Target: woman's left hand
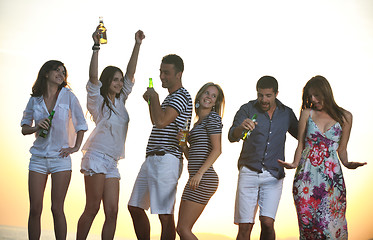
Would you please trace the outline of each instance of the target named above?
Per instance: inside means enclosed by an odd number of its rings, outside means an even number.
[[[193,190],[193,191],[197,189],[201,180],[201,179],[203,175],[197,172],[190,180],[190,184],[189,182],[191,190]]]
[[[62,157],[67,157],[71,154],[77,151],[75,148],[68,147],[70,148],[63,148],[58,152],[60,152],[59,156]]]
[[[363,166],[367,164],[367,162],[362,163],[360,162],[349,162],[345,164],[345,167],[349,169],[355,169],[359,167]]]

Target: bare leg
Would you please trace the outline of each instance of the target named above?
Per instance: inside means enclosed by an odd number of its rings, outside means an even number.
[[[52,185],[51,198],[52,206],[51,208],[53,216],[54,222],[54,227],[56,240],[65,240],[67,233],[67,225],[65,216],[64,211],[64,203],[71,177],[71,171],[65,171],[52,174]]]
[[[95,174],[92,176],[85,176],[85,178],[86,204],[84,211],[80,218],[78,222],[77,231],[77,240],[86,239],[93,221],[96,215],[99,210],[103,194],[105,183],[105,174]]]
[[[105,216],[105,220],[102,232],[102,240],[113,239],[114,239],[114,236],[116,228],[118,210],[119,194],[119,179],[117,178],[108,178],[110,179],[106,179],[105,184],[103,197],[103,201]]]
[[[261,232],[260,239],[263,240],[275,240],[274,220],[275,219],[273,219],[269,217],[261,216],[259,218],[261,222]]]
[[[239,225],[239,229],[238,234],[236,240],[250,240],[251,232],[254,224],[252,223],[240,223]]]
[[[128,209],[131,215],[136,235],[138,240],[149,240],[150,238],[150,225],[149,220],[144,210],[140,208],[132,206],[128,206]]]
[[[195,223],[201,214],[205,207],[206,206],[195,202],[184,200],[182,200],[180,205],[178,221],[177,228],[177,232],[180,237],[181,240],[198,240],[198,238],[192,233],[192,229]]]
[[[161,237],[160,239],[163,240],[174,240],[176,237],[176,231],[175,226],[174,215],[172,214],[159,214],[158,216],[160,220],[162,228]]]
[[[29,170],[29,179],[28,183],[29,187],[29,193],[30,209],[28,223],[28,236],[30,240],[39,239],[41,232],[41,216],[43,205],[43,199],[45,188],[47,181],[48,175],[34,172]]]

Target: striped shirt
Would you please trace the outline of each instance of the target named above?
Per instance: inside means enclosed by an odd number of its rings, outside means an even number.
[[[211,197],[216,191],[218,186],[219,180],[217,175],[212,165],[209,168],[203,175],[201,180],[197,189],[193,191],[190,189],[189,184],[190,178],[194,176],[205,162],[212,150],[212,146],[210,138],[210,135],[222,133],[222,122],[221,118],[217,113],[212,111],[200,124],[194,126],[190,132],[188,142],[190,143],[188,163],[189,180],[186,185],[181,199],[191,201],[206,205]]]
[[[164,128],[160,129],[153,125],[152,131],[150,136],[148,142],[146,150],[146,155],[152,152],[157,151],[163,151],[167,153],[171,154],[180,159],[182,159],[182,153],[179,144],[179,142],[176,137],[179,131],[179,129],[183,129],[187,119],[190,124],[192,112],[192,100],[187,90],[183,87],[170,94],[165,98],[161,106],[163,110],[167,107],[171,107],[175,109],[178,113],[178,115],[174,121]]]

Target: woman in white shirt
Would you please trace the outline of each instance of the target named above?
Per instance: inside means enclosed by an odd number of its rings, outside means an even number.
[[[29,192],[30,208],[28,224],[28,233],[29,239],[39,239],[41,231],[40,220],[42,209],[44,192],[48,177],[51,173],[52,185],[51,192],[52,210],[54,225],[56,239],[66,239],[67,227],[66,219],[64,213],[64,202],[71,177],[71,161],[70,154],[78,151],[81,145],[84,133],[87,129],[87,125],[80,105],[76,97],[66,85],[67,76],[66,69],[63,63],[54,59],[45,63],[39,71],[37,79],[32,88],[32,93],[23,115],[21,123],[23,135],[35,134],[36,139],[31,147],[30,152],[32,154],[29,165]],[[40,133],[43,129],[48,130],[46,136],[40,136]],[[48,117],[53,111],[54,113],[52,124]]]
[[[117,166],[117,160],[124,158],[124,145],[127,132],[129,117],[125,106],[125,102],[132,89],[135,80],[134,78],[140,46],[145,36],[141,30],[137,31],[135,35],[135,43],[131,57],[129,61],[125,76],[119,68],[112,66],[106,67],[101,74],[100,79],[98,79],[98,53],[100,48],[99,41],[100,30],[97,28],[93,35],[94,44],[89,73],[89,80],[87,84],[87,107],[92,116],[96,126],[82,149],[84,155],[81,164],[81,171],[85,177],[86,203],[85,209],[78,222],[77,235],[77,239],[86,239],[93,221],[100,207],[101,201],[103,202],[105,217],[105,221],[102,231],[102,239],[113,239],[115,232],[118,208],[119,196],[119,185],[120,175]]]

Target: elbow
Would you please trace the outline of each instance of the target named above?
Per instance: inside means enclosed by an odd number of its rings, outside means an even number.
[[[154,122],[155,126],[159,129],[162,129],[168,126],[168,124],[164,122],[160,121],[156,121],[158,122]]]

